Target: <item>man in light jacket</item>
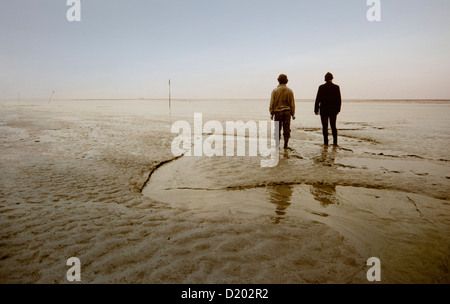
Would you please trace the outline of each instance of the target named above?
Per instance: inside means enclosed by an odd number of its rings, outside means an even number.
[[[278,148],[281,135],[281,130],[283,130],[284,142],[284,149],[288,148],[288,144],[290,136],[290,129],[291,115],[294,120],[295,118],[295,106],[294,95],[292,90],[286,86],[288,79],[285,74],[280,74],[278,78],[279,86],[272,91],[269,112],[270,110],[271,119],[275,119],[279,124],[278,137],[276,140],[277,146]]]

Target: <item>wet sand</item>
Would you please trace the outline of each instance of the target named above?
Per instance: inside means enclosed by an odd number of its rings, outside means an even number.
[[[261,171],[256,158],[174,158],[169,147],[173,138],[168,117],[149,114],[147,105],[143,111],[97,103],[81,106],[56,101],[51,104],[2,105],[0,115],[0,174],[0,283],[66,283],[66,259],[76,255],[82,262],[82,283],[366,283],[367,259],[374,255],[382,261],[382,283],[449,283],[450,224],[449,183],[445,173],[447,162],[438,158],[424,159],[421,155],[389,151],[370,138],[371,131],[342,131],[341,148],[325,150],[320,144],[320,130],[305,126],[297,126],[293,150],[282,156],[278,167]]]

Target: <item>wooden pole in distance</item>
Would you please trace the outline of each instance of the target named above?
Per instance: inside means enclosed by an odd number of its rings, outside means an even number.
[[[51,100],[54,94],[54,91],[53,91],[49,99],[48,103],[50,103]]]
[[[169,80],[169,108],[170,118],[171,116],[171,87],[170,78]]]

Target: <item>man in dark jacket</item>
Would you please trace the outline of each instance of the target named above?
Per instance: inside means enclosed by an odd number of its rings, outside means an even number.
[[[288,79],[286,75],[280,74],[278,78],[279,86],[272,91],[269,112],[270,110],[271,119],[275,118],[275,121],[279,121],[279,127],[276,142],[278,148],[281,134],[281,130],[283,130],[284,140],[284,148],[288,148],[288,144],[290,136],[290,129],[291,115],[294,120],[295,118],[295,104],[294,95],[292,90],[286,86]]]
[[[324,145],[328,145],[328,122],[329,120],[332,131],[333,139],[333,145],[337,145],[337,133],[336,122],[337,116],[341,109],[341,95],[339,86],[332,83],[333,77],[332,73],[327,73],[325,76],[326,83],[319,87],[315,103],[314,111],[317,116],[320,112],[323,134],[324,141]]]

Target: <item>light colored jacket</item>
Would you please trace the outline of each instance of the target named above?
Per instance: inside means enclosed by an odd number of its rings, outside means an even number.
[[[270,104],[270,108],[269,110],[271,115],[273,115],[277,112],[281,112],[283,111],[290,110],[293,117],[295,114],[295,103],[293,91],[284,84],[280,84],[279,86],[272,91]]]

